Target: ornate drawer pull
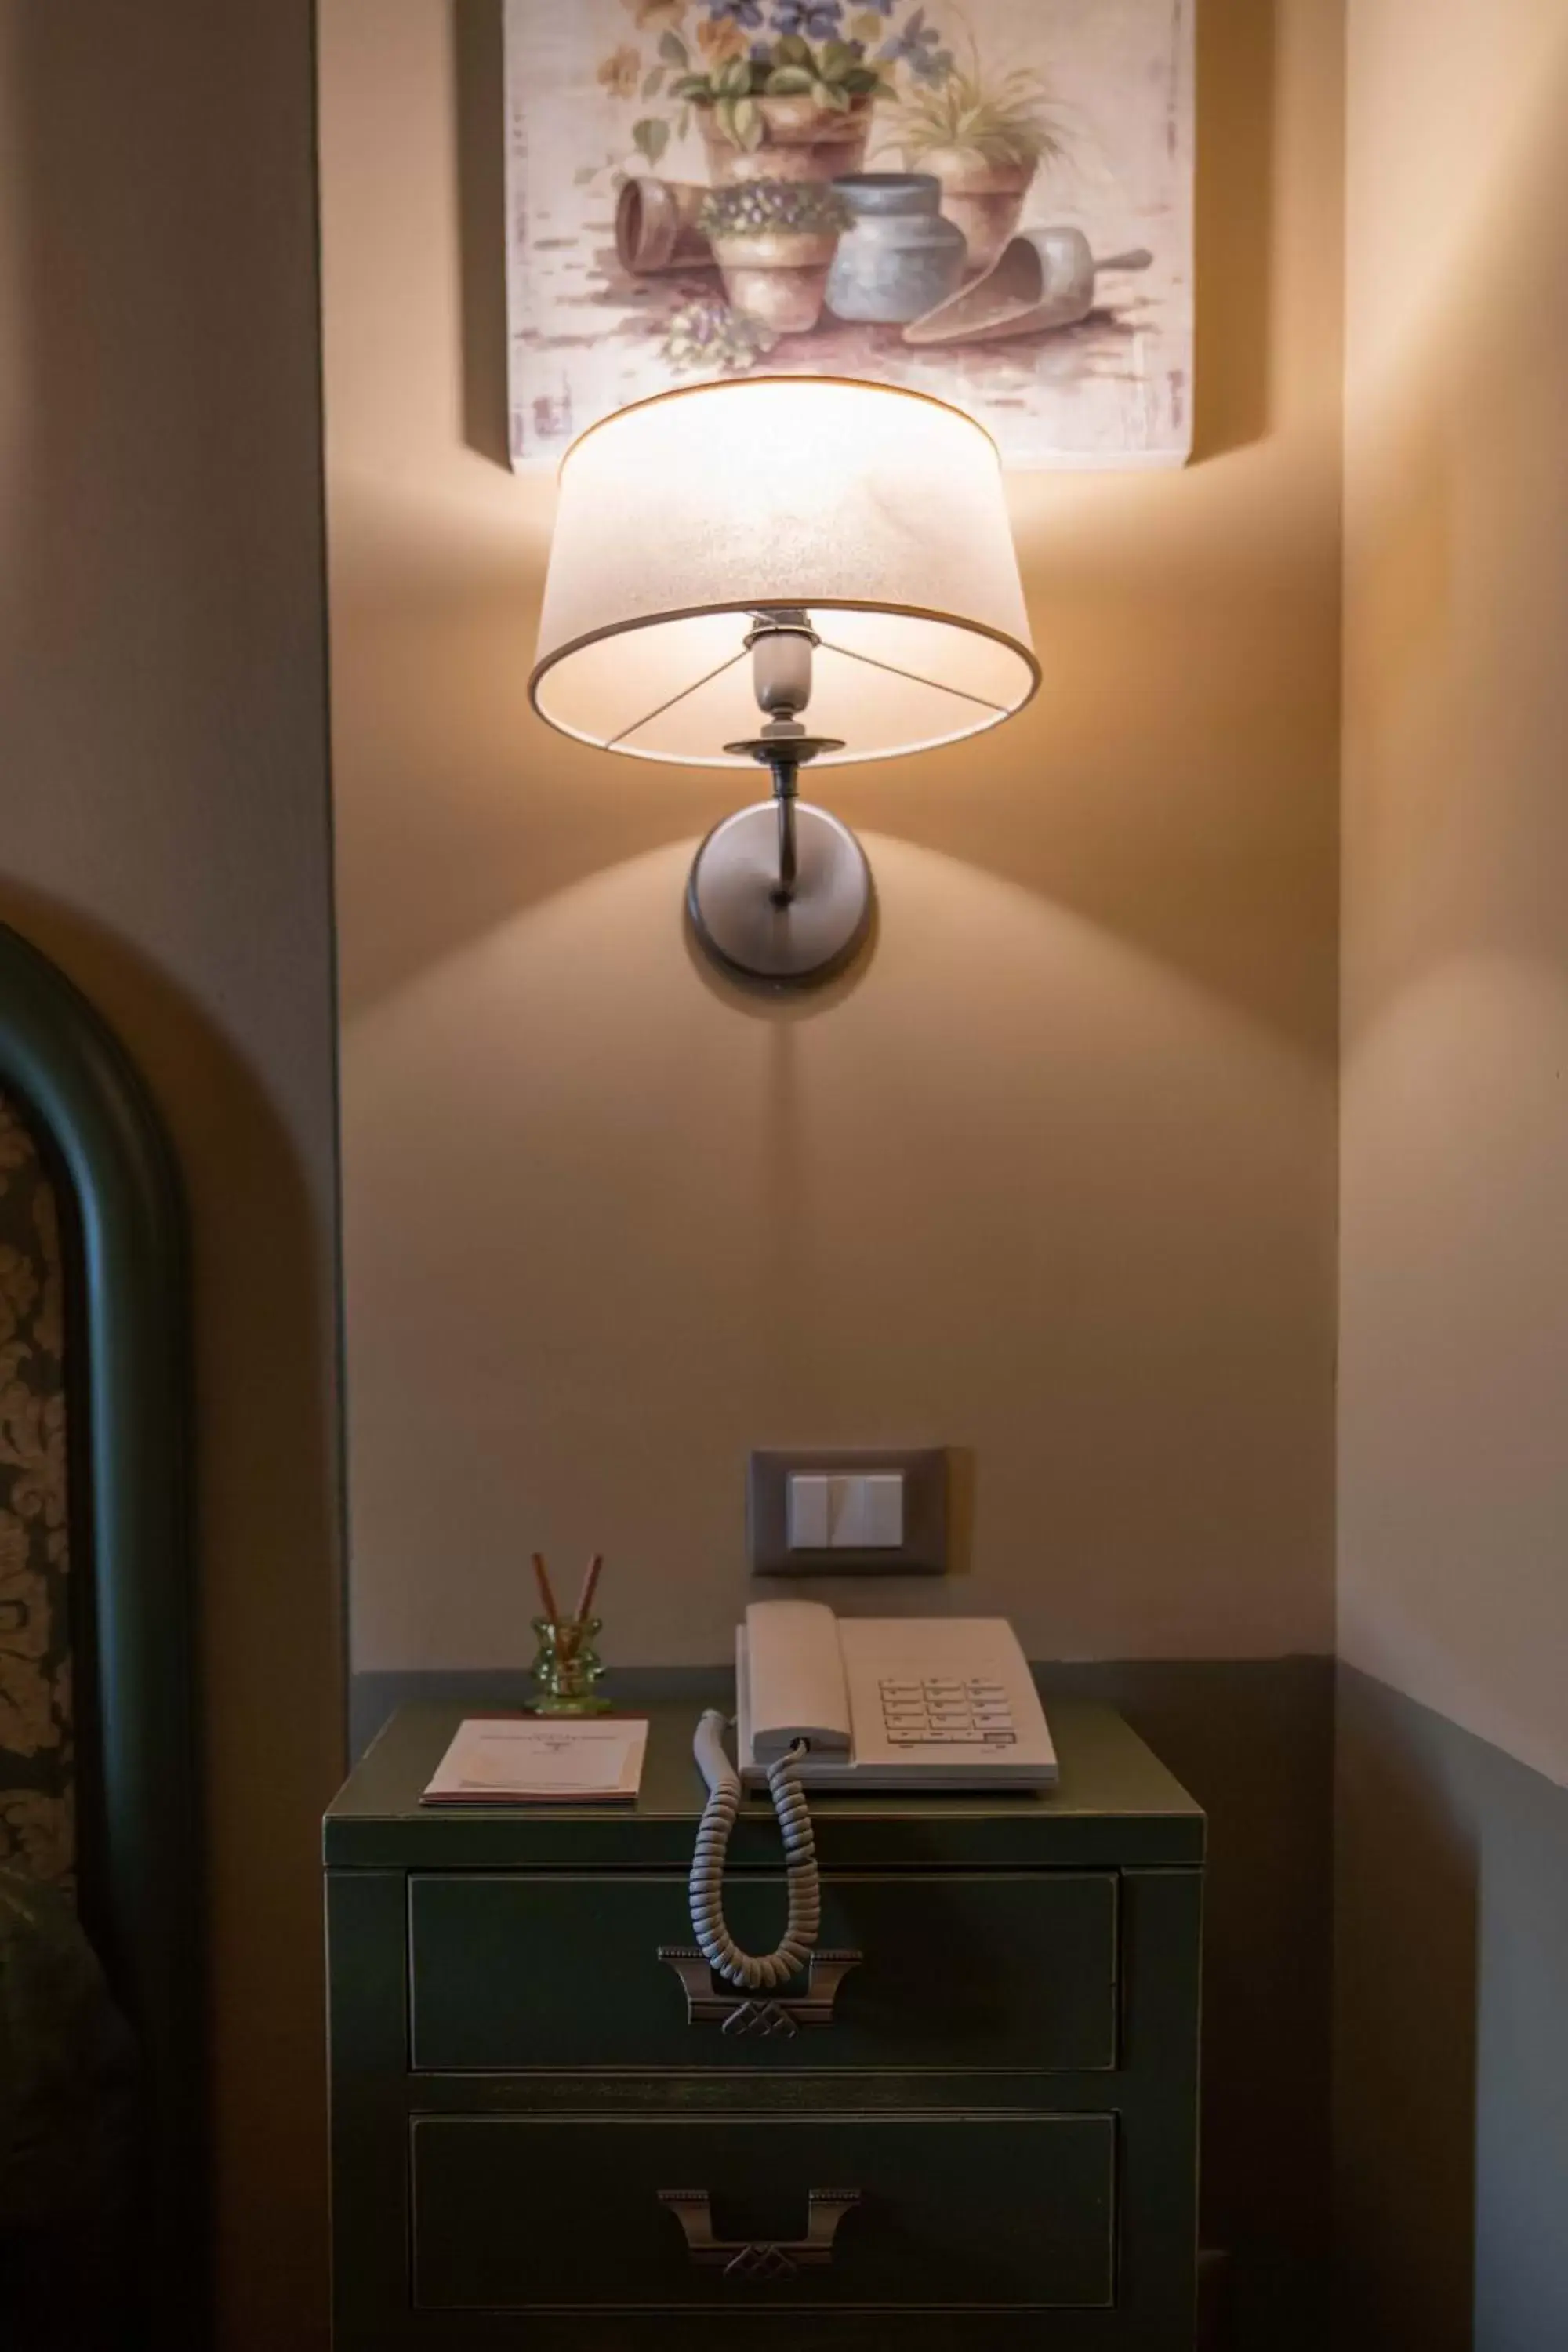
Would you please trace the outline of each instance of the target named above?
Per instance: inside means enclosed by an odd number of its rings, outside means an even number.
[[[657,1955],[678,1977],[686,1994],[689,2025],[718,2021],[726,2034],[792,2037],[801,2027],[826,2027],[832,2023],[837,1992],[845,1976],[861,1961],[862,1954],[852,1950],[818,1950],[808,1964],[806,1992],[793,1998],[715,1990],[710,1963],[697,1948],[659,1947]]]
[[[798,2239],[780,2242],[717,2239],[714,2231],[709,2191],[667,2189],[658,2191],[659,2201],[672,2210],[683,2231],[692,2263],[721,2270],[724,2277],[742,2283],[778,2283],[794,2276],[801,2268],[825,2266],[831,2263],[837,2230],[846,2214],[860,2202],[860,2191],[810,2189],[805,2233]]]

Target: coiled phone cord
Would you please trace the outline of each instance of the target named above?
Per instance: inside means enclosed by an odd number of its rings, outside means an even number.
[[[694,1756],[710,1791],[699,1827],[689,1880],[690,1914],[697,1943],[711,1968],[729,1981],[750,1990],[772,1990],[790,1979],[811,1959],[820,1924],[821,1900],[813,1827],[795,1767],[807,1749],[799,1741],[767,1769],[767,1783],[784,1843],[788,1895],[787,1924],[783,1938],[771,1955],[757,1958],[740,1949],[730,1933],[722,1908],[722,1884],[728,1843],[742,1802],[742,1780],[723,1745],[724,1717],[711,1708],[702,1714],[694,1740]]]

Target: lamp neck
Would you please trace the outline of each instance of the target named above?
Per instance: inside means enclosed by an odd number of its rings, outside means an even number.
[[[771,894],[775,906],[787,906],[794,897],[798,877],[798,858],[795,824],[799,761],[786,744],[773,745],[769,760],[778,824],[779,878]]]
[[[795,895],[798,870],[795,817],[799,768],[821,753],[839,751],[846,746],[837,739],[808,735],[795,719],[773,718],[757,737],[725,745],[731,755],[743,754],[770,769],[778,823],[779,876],[769,895],[777,908],[788,907]]]

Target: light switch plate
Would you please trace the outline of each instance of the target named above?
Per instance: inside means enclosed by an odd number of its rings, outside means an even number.
[[[786,1481],[786,1522],[790,1550],[899,1549],[904,1539],[904,1478],[901,1470],[879,1470],[871,1472],[791,1473]]]
[[[782,1576],[942,1574],[948,1566],[948,1456],[943,1449],[889,1449],[758,1451],[750,1457],[748,1486],[748,1545],[752,1573]],[[873,1540],[842,1540],[858,1528]],[[885,1540],[897,1528],[898,1540]]]

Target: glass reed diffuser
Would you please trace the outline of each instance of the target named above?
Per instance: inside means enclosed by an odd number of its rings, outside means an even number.
[[[533,1554],[533,1566],[544,1611],[531,1621],[537,1645],[531,1673],[541,1693],[530,1710],[538,1716],[584,1717],[610,1712],[611,1701],[597,1695],[594,1686],[605,1672],[595,1645],[603,1623],[591,1611],[603,1563],[601,1555],[593,1556],[585,1574],[575,1612],[568,1617],[560,1610],[542,1553]]]

